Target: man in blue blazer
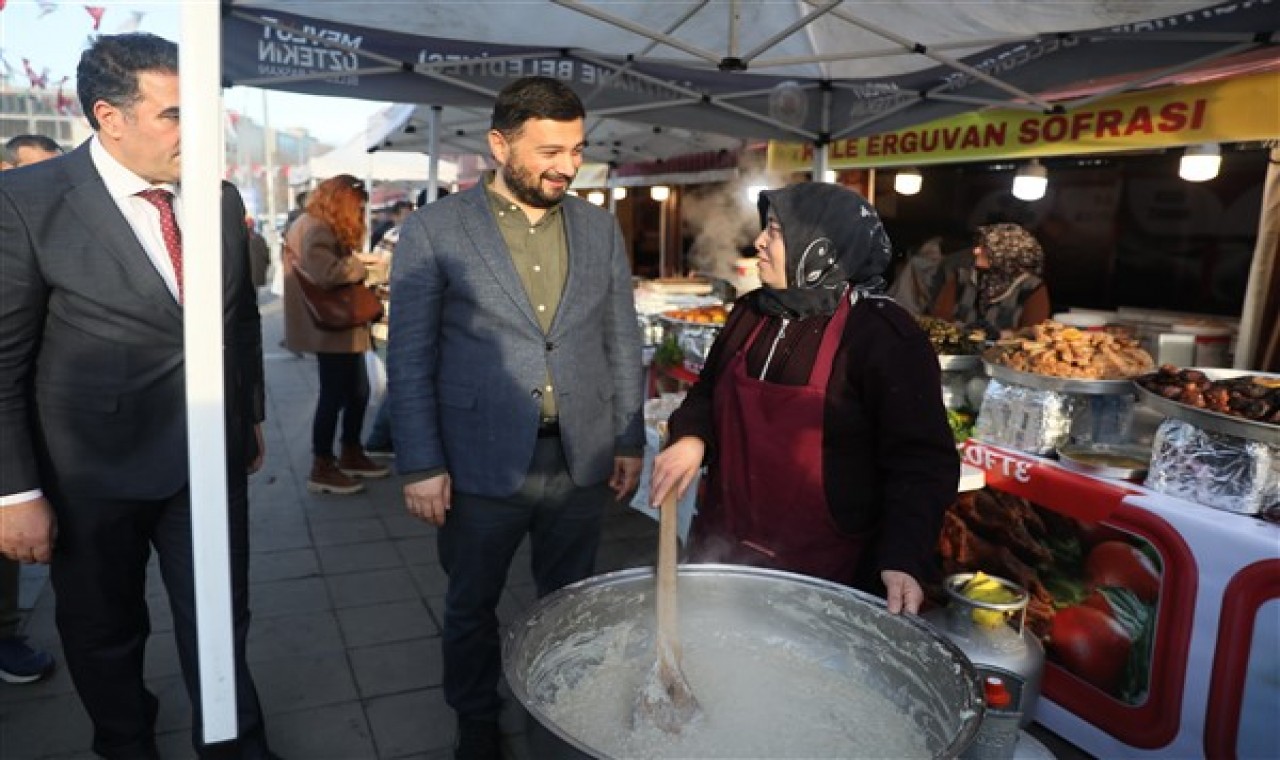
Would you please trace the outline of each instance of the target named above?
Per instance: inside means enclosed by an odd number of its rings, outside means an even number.
[[[143,683],[143,663],[150,626],[146,597],[146,567],[154,549],[168,594],[185,684],[195,713],[193,742],[200,757],[269,758],[259,704],[243,655],[249,625],[247,473],[261,463],[263,396],[260,319],[249,271],[244,207],[234,187],[224,184],[220,210],[187,210],[221,214],[228,499],[239,740],[206,746],[201,733],[186,421],[182,292],[179,88],[177,46],[151,34],[99,36],[81,58],[76,87],[95,136],[68,155],[4,174],[0,186],[0,537],[0,553],[21,562],[51,562],[57,621],[67,665],[94,728],[93,750],[106,758],[158,758],[154,732],[158,701]]]
[[[530,537],[532,570],[540,596],[593,574],[604,506],[635,489],[643,454],[641,342],[633,301],[629,261],[614,216],[567,192],[582,160],[584,107],[572,90],[555,79],[532,77],[513,82],[498,95],[488,139],[498,170],[471,189],[425,206],[404,223],[393,267],[388,369],[397,468],[409,481],[403,490],[409,512],[437,526],[441,563],[449,576],[443,636],[445,698],[458,716],[457,758],[495,758],[501,755],[498,729],[500,656],[496,609],[513,555],[527,533]]]

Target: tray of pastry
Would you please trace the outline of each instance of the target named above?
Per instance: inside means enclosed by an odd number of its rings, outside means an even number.
[[[1156,372],[1133,379],[1140,401],[1163,415],[1186,422],[1208,431],[1254,440],[1271,445],[1280,446],[1280,424],[1268,420],[1280,418],[1280,374],[1224,369],[1163,367]],[[1236,413],[1216,411],[1214,407],[1223,408],[1233,408]],[[1244,415],[1255,413],[1259,418],[1255,419]],[[1175,397],[1164,395],[1166,390]]]
[[[1134,385],[1130,379],[1094,379],[1051,376],[1017,370],[994,361],[994,355],[989,352],[981,358],[988,377],[1007,383],[1042,390],[1076,394],[1099,395],[1134,395]]]

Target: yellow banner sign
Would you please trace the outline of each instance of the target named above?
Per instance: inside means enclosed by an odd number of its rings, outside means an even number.
[[[827,149],[831,169],[888,166],[914,166],[941,163],[1080,154],[1167,147],[1213,142],[1237,142],[1280,137],[1280,73],[1270,72],[1203,84],[1171,87],[1120,95],[1057,115],[1009,109],[992,109],[965,114],[886,133],[833,141]],[[802,171],[813,167],[813,144],[770,141],[767,166],[771,172]]]

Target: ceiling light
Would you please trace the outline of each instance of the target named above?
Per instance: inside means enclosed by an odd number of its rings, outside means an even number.
[[[602,206],[605,201],[605,192],[598,190],[592,190],[587,195],[587,200],[591,203],[598,206]]]
[[[616,187],[612,189],[612,195],[615,200],[624,200],[627,196],[627,187]]]
[[[923,178],[920,172],[917,169],[911,168],[899,170],[895,175],[894,180],[894,189],[899,194],[909,196],[918,194],[922,188]]]
[[[1221,153],[1219,145],[1215,143],[1207,143],[1187,147],[1180,161],[1179,168],[1179,176],[1183,179],[1190,182],[1201,182],[1213,179],[1218,175],[1221,164]]]
[[[650,196],[652,200],[660,202],[666,201],[670,195],[670,190],[669,186],[659,185],[650,188]]]
[[[1048,182],[1046,168],[1036,159],[1032,159],[1029,163],[1022,166],[1017,172],[1013,181],[1012,192],[1015,198],[1025,201],[1035,201],[1044,197]]]

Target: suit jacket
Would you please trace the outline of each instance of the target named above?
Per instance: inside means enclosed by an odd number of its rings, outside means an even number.
[[[178,492],[188,481],[182,312],[97,173],[87,143],[66,156],[0,175],[0,375],[0,493],[13,494],[37,488],[66,497],[82,494],[109,499],[160,499]],[[222,196],[224,351],[226,386],[228,466],[232,484],[244,477],[246,462],[254,455],[252,425],[264,417],[260,320],[249,270],[244,207],[234,187],[224,183]]]
[[[617,452],[639,455],[643,448],[641,340],[634,305],[629,265],[619,227],[611,214],[573,196],[565,198],[563,207],[568,249],[568,272],[560,304],[548,334],[542,331],[491,210],[482,183],[417,210],[403,225],[392,268],[388,376],[398,470],[407,474],[446,466],[458,491],[499,498],[515,493],[528,472],[536,440],[542,389],[549,368],[555,390],[563,445],[572,479],[579,487],[607,481]]]

